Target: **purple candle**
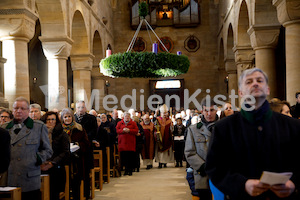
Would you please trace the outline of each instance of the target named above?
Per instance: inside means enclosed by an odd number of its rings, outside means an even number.
[[[156,54],[157,54],[158,50],[158,45],[155,41],[155,43],[153,43],[152,48],[152,52]]]
[[[177,55],[182,55],[182,52],[181,51],[177,51]]]

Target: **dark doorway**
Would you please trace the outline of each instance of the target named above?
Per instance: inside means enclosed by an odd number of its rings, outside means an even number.
[[[173,98],[169,98],[170,105],[168,106],[175,108],[176,106],[179,107],[178,110],[183,107],[184,103],[184,79],[175,79],[177,80],[171,79],[167,79],[169,80],[151,80],[149,81],[150,91],[150,95],[158,95],[162,98],[163,102],[159,102],[161,106],[161,104],[168,104],[168,96],[171,97],[175,97]],[[154,99],[154,100],[159,101],[158,99]]]

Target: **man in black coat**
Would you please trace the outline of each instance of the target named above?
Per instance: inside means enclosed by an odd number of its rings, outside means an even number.
[[[206,171],[213,184],[224,193],[226,199],[237,200],[255,200],[300,199],[298,192],[300,185],[300,166],[298,160],[300,149],[300,133],[300,121],[283,115],[270,110],[269,104],[266,98],[269,94],[268,79],[267,75],[261,70],[257,68],[244,70],[239,80],[239,94],[244,101],[240,112],[225,118],[216,123],[213,134],[206,161]],[[293,176],[284,184],[270,185],[259,181],[263,171],[280,172],[292,172]]]
[[[0,173],[7,171],[10,161],[10,137],[9,132],[4,129],[0,128],[0,156],[1,160],[0,165]]]
[[[291,107],[291,114],[294,118],[299,119],[300,119],[300,92],[296,92],[295,96],[296,98],[296,104]]]
[[[93,142],[95,139],[97,132],[98,124],[97,126],[97,121],[96,117],[87,113],[87,111],[86,106],[84,101],[77,101],[76,104],[76,111],[75,118],[76,122],[82,125],[88,136],[89,142],[90,140],[91,147],[93,147]],[[87,166],[85,166],[86,173],[88,174],[90,170],[90,169],[94,168],[93,160],[93,150],[92,148],[86,153],[88,153],[87,158]],[[84,195],[88,200],[90,197],[90,180],[89,176],[86,176],[86,180],[84,180]]]

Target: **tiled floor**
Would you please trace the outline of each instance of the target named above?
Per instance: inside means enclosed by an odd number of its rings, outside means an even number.
[[[103,185],[103,191],[96,191],[94,200],[192,200],[189,187],[185,178],[186,173],[184,167],[180,168],[175,168],[173,164],[168,164],[167,168],[158,169],[156,164],[151,170],[146,170],[144,165],[140,170],[140,172],[134,172],[132,176],[124,176],[117,178],[111,178],[111,183]]]

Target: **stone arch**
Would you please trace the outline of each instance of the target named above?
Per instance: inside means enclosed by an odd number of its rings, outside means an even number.
[[[219,45],[218,63],[219,82],[219,93],[222,94],[228,94],[228,87],[227,72],[225,70],[224,53],[224,45],[223,38],[220,38]]]
[[[93,43],[92,52],[95,57],[93,61],[93,66],[99,66],[99,64],[102,58],[106,57],[105,56],[103,49],[102,41],[100,35],[100,34],[97,30],[94,32]]]
[[[227,33],[227,39],[226,54],[226,58],[229,59],[233,59],[234,57],[233,46],[234,48],[234,34],[232,24],[229,24],[229,25]]]
[[[219,44],[219,64],[218,62],[219,69],[225,69],[224,60],[224,45],[223,38],[221,38]]]
[[[41,35],[45,37],[49,36],[53,37],[54,36],[69,35],[67,34],[67,30],[66,23],[67,25],[67,20],[64,14],[65,12],[66,14],[66,8],[64,8],[63,3],[61,0],[50,0],[52,1],[46,0],[36,0],[36,6],[38,10],[39,18],[41,25]]]
[[[248,7],[246,3],[247,2],[243,0],[240,7],[239,12],[237,26],[237,46],[251,46],[250,38],[247,32],[249,28],[249,20],[250,22],[249,16]]]
[[[276,6],[273,6],[272,1],[266,0],[256,0],[254,3],[254,11],[253,20],[253,24],[257,25],[260,24],[274,24],[274,22],[279,24],[277,16]]]
[[[87,30],[85,24],[85,22],[83,16],[80,11],[76,10],[73,17],[72,28],[71,37],[74,41],[71,52],[71,55],[84,54],[89,54],[89,46]]]
[[[29,75],[29,82],[30,98],[30,102],[33,103],[37,103],[41,105],[41,106],[43,110],[46,106],[46,98],[45,93],[46,91],[44,89],[48,83],[48,63],[43,50],[42,48],[42,44],[39,38],[41,34],[41,25],[39,20],[36,21],[35,29],[35,33],[33,37],[28,44],[28,53]]]

